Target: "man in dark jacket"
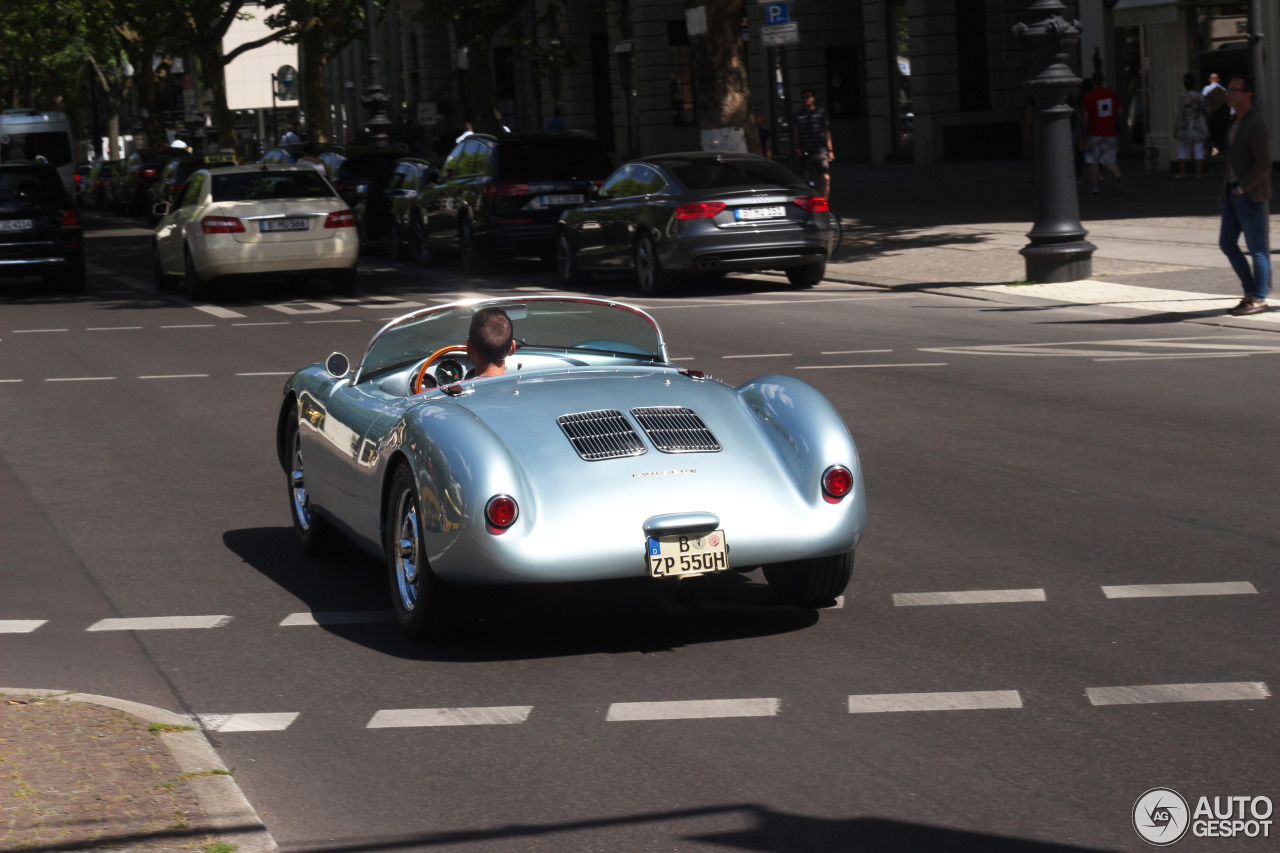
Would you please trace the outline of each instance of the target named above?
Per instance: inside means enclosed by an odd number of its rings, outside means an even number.
[[[1221,198],[1222,214],[1219,244],[1241,281],[1245,297],[1229,313],[1236,316],[1259,314],[1271,310],[1266,301],[1269,289],[1270,267],[1268,252],[1268,207],[1272,195],[1270,175],[1272,168],[1269,152],[1269,135],[1262,116],[1253,109],[1254,82],[1248,77],[1236,77],[1231,80],[1227,88],[1228,105],[1234,110],[1235,118],[1228,132],[1227,168]],[[1252,271],[1238,244],[1242,232],[1252,263]]]

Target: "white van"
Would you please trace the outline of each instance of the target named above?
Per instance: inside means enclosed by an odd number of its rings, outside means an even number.
[[[6,109],[0,115],[0,162],[16,160],[31,160],[42,157],[56,168],[68,193],[74,195],[76,162],[74,141],[69,120],[63,112],[42,112],[26,109]]]

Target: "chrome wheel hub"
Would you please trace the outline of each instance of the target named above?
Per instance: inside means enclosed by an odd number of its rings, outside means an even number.
[[[293,463],[290,476],[290,484],[295,518],[303,532],[309,531],[311,524],[311,514],[309,508],[309,502],[306,488],[302,456],[300,445],[300,438],[295,436],[293,452]]]
[[[419,574],[419,555],[418,551],[419,535],[416,504],[410,490],[402,492],[397,502],[396,527],[397,538],[394,555],[398,595],[404,611],[412,611],[416,606],[420,595],[417,583]]]

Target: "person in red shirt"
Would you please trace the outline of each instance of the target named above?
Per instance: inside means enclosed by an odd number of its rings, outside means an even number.
[[[1103,166],[1114,178],[1118,188],[1121,177],[1117,162],[1117,122],[1120,111],[1120,100],[1114,91],[1104,86],[1104,77],[1099,71],[1091,77],[1095,87],[1082,98],[1080,107],[1087,120],[1085,153],[1084,158],[1089,168],[1091,196],[1099,196],[1099,165]]]

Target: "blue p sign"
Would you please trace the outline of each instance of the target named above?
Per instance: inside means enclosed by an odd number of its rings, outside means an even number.
[[[765,5],[766,26],[780,25],[789,23],[789,11],[787,3],[769,3]]]

